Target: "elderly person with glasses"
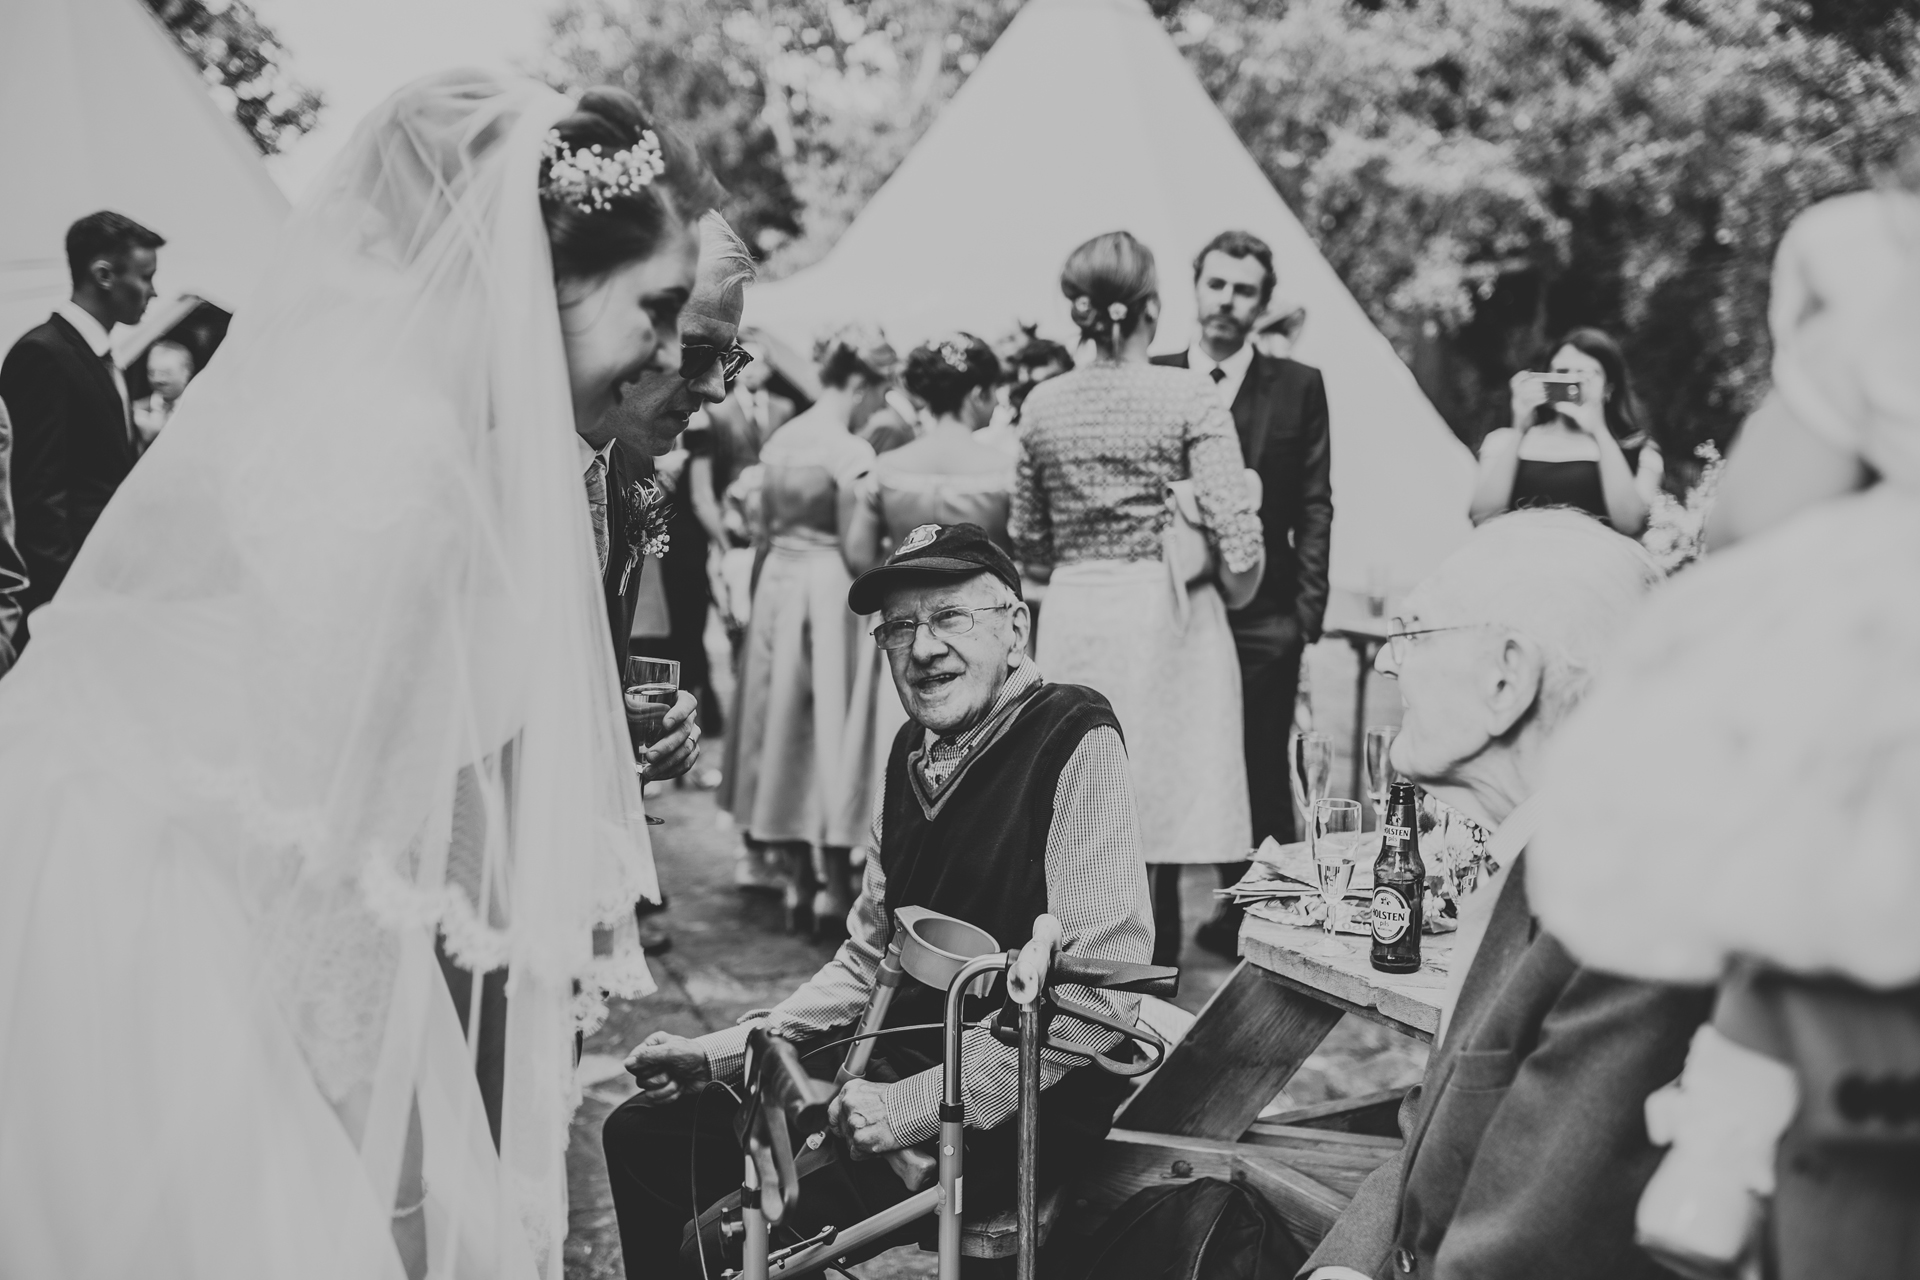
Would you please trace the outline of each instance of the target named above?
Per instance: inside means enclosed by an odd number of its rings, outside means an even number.
[[[857,578],[848,597],[853,613],[881,615],[873,634],[910,718],[892,742],[862,887],[850,918],[850,936],[827,965],[765,1017],[766,1026],[798,1042],[811,1072],[829,1078],[846,1050],[834,1044],[861,1020],[899,908],[920,906],[973,923],[1007,946],[1024,942],[1042,912],[1061,920],[1064,950],[1141,963],[1152,951],[1152,927],[1122,736],[1106,698],[1087,688],[1044,681],[1027,654],[1029,617],[1012,560],[975,524],[914,529],[887,561]],[[740,1026],[693,1039],[655,1032],[627,1059],[640,1091],[607,1118],[603,1139],[629,1276],[671,1275],[687,1218],[739,1184],[740,1156],[733,1130],[748,1027]],[[860,1159],[932,1141],[939,1126],[941,1036],[922,1025],[939,1022],[944,994],[909,982],[893,1000],[868,1076],[845,1084],[830,1110],[844,1157],[804,1179],[793,1226],[803,1235],[862,1218],[910,1194],[885,1160]],[[1017,1078],[1015,1052],[976,1027],[965,1039],[967,1211],[989,1214],[1012,1199]],[[1058,1179],[1083,1164],[1106,1133],[1128,1085],[1093,1068],[1049,1064],[1044,1071],[1040,1177]],[[1137,997],[1066,986],[1066,993],[1124,1021],[1135,1017]],[[1065,1018],[1055,1034],[1098,1051],[1116,1040],[1115,1033]],[[912,1227],[866,1254],[915,1239]],[[694,1152],[698,1206],[689,1188],[689,1156]]]
[[[1522,511],[1490,520],[1408,597],[1378,666],[1399,681],[1406,715],[1391,752],[1393,766],[1440,799],[1494,831],[1478,886],[1464,901],[1438,1036],[1421,1085],[1409,1093],[1399,1115],[1406,1146],[1371,1176],[1300,1274],[1317,1280],[1391,1276],[1617,1278],[1667,1275],[1634,1244],[1633,1208],[1658,1159],[1641,1117],[1645,1096],[1679,1072],[1691,1035],[1709,1013],[1711,991],[1633,982],[1582,969],[1531,915],[1522,863],[1537,821],[1535,794],[1544,753],[1660,572],[1639,545],[1570,510]]]

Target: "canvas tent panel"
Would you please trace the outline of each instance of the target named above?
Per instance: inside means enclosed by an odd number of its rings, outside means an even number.
[[[69,289],[62,239],[73,219],[103,207],[125,213],[167,237],[157,282],[164,294],[195,293],[230,309],[242,302],[286,215],[288,205],[244,131],[220,111],[194,68],[139,0],[13,0],[0,6],[0,185],[9,195],[0,205],[0,343],[38,322]]]
[[[923,138],[819,266],[749,292],[749,320],[799,342],[846,319],[877,319],[901,345],[956,327],[996,336],[1023,320],[1059,337],[1072,336],[1057,276],[1069,250],[1092,235],[1124,227],[1148,243],[1159,259],[1164,305],[1158,350],[1184,348],[1193,334],[1190,261],[1211,236],[1231,226],[1250,230],[1273,245],[1284,295],[1308,311],[1296,356],[1324,371],[1333,416],[1335,504],[1334,581],[1356,590],[1379,574],[1403,586],[1430,568],[1465,535],[1472,462],[1382,334],[1374,327],[1228,126],[1141,0],[1031,0]]]

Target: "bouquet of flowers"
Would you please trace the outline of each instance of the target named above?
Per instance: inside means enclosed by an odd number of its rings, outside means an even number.
[[[1713,443],[1709,441],[1699,446],[1694,455],[1704,464],[1700,477],[1682,498],[1675,498],[1663,489],[1654,496],[1643,543],[1669,575],[1700,557],[1705,520],[1711,508],[1724,460]]]

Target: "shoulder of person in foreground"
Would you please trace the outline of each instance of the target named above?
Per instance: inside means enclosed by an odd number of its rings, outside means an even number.
[[[1711,1014],[1713,989],[1645,983],[1578,967],[1566,960],[1570,975],[1547,1011],[1531,1047],[1514,1058],[1511,1077],[1479,1135],[1434,1262],[1437,1276],[1520,1278],[1550,1274],[1575,1280],[1665,1275],[1634,1243],[1634,1209],[1661,1156],[1648,1139],[1643,1109],[1647,1096],[1679,1075],[1693,1033]],[[1540,942],[1564,957],[1558,942],[1549,937]],[[1422,1175],[1416,1166],[1408,1186]]]

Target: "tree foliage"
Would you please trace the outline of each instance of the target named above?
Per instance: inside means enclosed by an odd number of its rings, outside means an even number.
[[[701,0],[570,0],[552,19],[553,36],[544,75],[565,92],[605,83],[624,86],[686,129],[735,198],[731,214],[747,239],[772,256],[774,274],[819,258],[879,187],[1017,10],[1019,0],[763,0],[720,6]]]
[[[1339,0],[1293,0],[1282,8],[1243,0],[1197,0],[1174,18],[1176,34],[1243,140],[1302,217],[1363,305],[1409,359],[1443,412],[1470,441],[1501,420],[1506,377],[1539,354],[1550,333],[1594,323],[1620,334],[1670,455],[1687,456],[1701,439],[1727,439],[1766,385],[1765,290],[1772,251],[1791,216],[1822,196],[1859,187],[1916,131],[1920,102],[1902,69],[1917,64],[1911,0],[1878,4],[1880,21],[1836,25],[1826,7],[1753,0],[1431,0],[1366,8]]]
[[[1770,254],[1789,219],[1819,197],[1865,185],[1902,142],[1920,135],[1920,0],[1150,0],[1241,138],[1461,436],[1474,442],[1506,412],[1505,381],[1560,330],[1591,323],[1620,334],[1671,461],[1707,438],[1725,443],[1766,384],[1765,299]],[[687,125],[737,199],[736,217],[781,273],[818,258],[872,196],[1020,6],[1017,0],[570,0],[556,17],[548,77],[559,88],[622,83]]]
[[[263,154],[273,155],[315,126],[325,101],[319,93],[299,83],[290,71],[290,57],[272,29],[242,0],[147,0],[149,7],[200,70],[217,100],[245,130]]]

